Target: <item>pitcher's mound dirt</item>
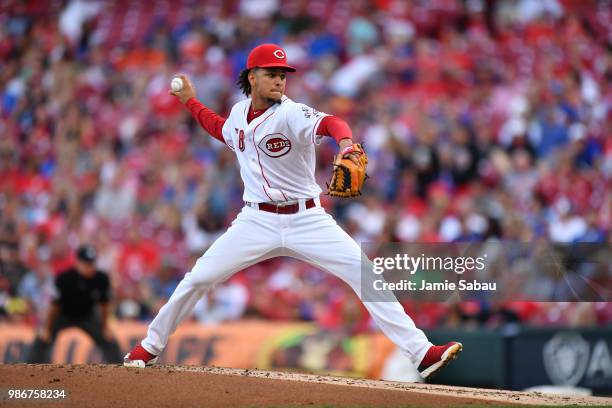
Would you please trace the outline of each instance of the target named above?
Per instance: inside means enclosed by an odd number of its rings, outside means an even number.
[[[361,407],[464,406],[493,406],[513,404],[562,405],[578,404],[607,405],[612,404],[611,398],[544,396],[539,394],[420,384],[410,384],[299,374],[233,369],[165,366],[143,369],[129,369],[115,365],[19,365],[0,365],[0,406],[15,407],[23,406],[74,407],[173,407],[254,407],[265,406],[286,407],[319,406],[338,407],[357,406]],[[66,398],[57,400],[9,399],[9,389],[60,389],[65,391]]]

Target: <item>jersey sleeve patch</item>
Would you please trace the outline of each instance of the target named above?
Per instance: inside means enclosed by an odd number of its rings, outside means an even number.
[[[323,114],[315,109],[307,106],[305,105],[301,105],[301,110],[305,119],[318,118],[322,116]]]
[[[297,140],[299,140],[304,144],[316,143],[314,134],[321,119],[330,115],[303,104],[296,103],[291,105],[287,115],[288,127],[295,136]]]

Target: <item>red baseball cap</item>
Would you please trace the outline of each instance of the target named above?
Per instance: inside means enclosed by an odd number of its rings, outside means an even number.
[[[287,65],[287,60],[285,51],[279,46],[275,44],[263,44],[254,48],[250,53],[247,60],[247,69],[257,68],[255,67],[264,68],[282,68],[288,71],[293,72],[297,71],[294,67]]]

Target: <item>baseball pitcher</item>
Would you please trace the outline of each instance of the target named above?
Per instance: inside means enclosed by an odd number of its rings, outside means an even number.
[[[335,196],[351,197],[359,194],[366,176],[367,156],[360,145],[353,143],[351,130],[343,120],[294,101],[284,95],[287,73],[296,71],[288,63],[284,50],[276,44],[264,44],[253,49],[248,56],[246,69],[241,72],[238,83],[247,98],[235,104],[227,118],[219,116],[197,100],[194,88],[186,76],[179,76],[184,84],[169,92],[180,100],[204,130],[223,143],[236,154],[244,187],[244,206],[228,230],[211,245],[184,277],[170,298],[149,326],[146,338],[124,357],[124,366],[144,367],[155,363],[178,324],[188,316],[197,301],[212,287],[238,271],[263,260],[279,256],[290,256],[309,263],[342,279],[360,296],[362,251],[360,247],[320,205],[319,196],[322,191],[315,180],[315,148],[322,135],[336,139],[340,150],[335,160],[328,193]],[[363,302],[379,327],[419,369],[423,378],[427,379],[458,355],[463,346],[458,341],[435,347],[405,312],[399,302]]]

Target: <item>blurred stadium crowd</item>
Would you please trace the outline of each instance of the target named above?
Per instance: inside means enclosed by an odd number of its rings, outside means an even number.
[[[612,110],[611,1],[532,0],[458,0],[404,1],[292,0],[220,1],[1,1],[0,7],[0,320],[37,322],[50,298],[53,277],[71,264],[74,248],[85,241],[99,248],[99,266],[112,276],[119,319],[149,319],[158,311],[180,279],[213,240],[225,230],[242,205],[242,188],[233,152],[206,135],[166,91],[172,74],[183,71],[191,76],[202,101],[222,115],[241,97],[234,83],[251,47],[263,42],[281,43],[298,72],[288,78],[289,97],[348,120],[357,139],[364,142],[371,159],[366,193],[357,200],[332,200],[322,195],[324,205],[357,242],[441,242],[495,240],[609,243],[612,211]],[[371,324],[355,296],[340,281],[303,263],[278,258],[249,268],[218,287],[196,307],[194,318],[207,323],[251,316],[316,321],[324,327],[354,331],[367,330]],[[517,303],[501,305],[471,302],[454,304],[405,304],[418,326],[425,328],[459,325],[492,326],[513,321],[539,325],[599,325],[612,323],[611,303]],[[323,187],[337,146],[327,139],[318,149],[317,178]]]

